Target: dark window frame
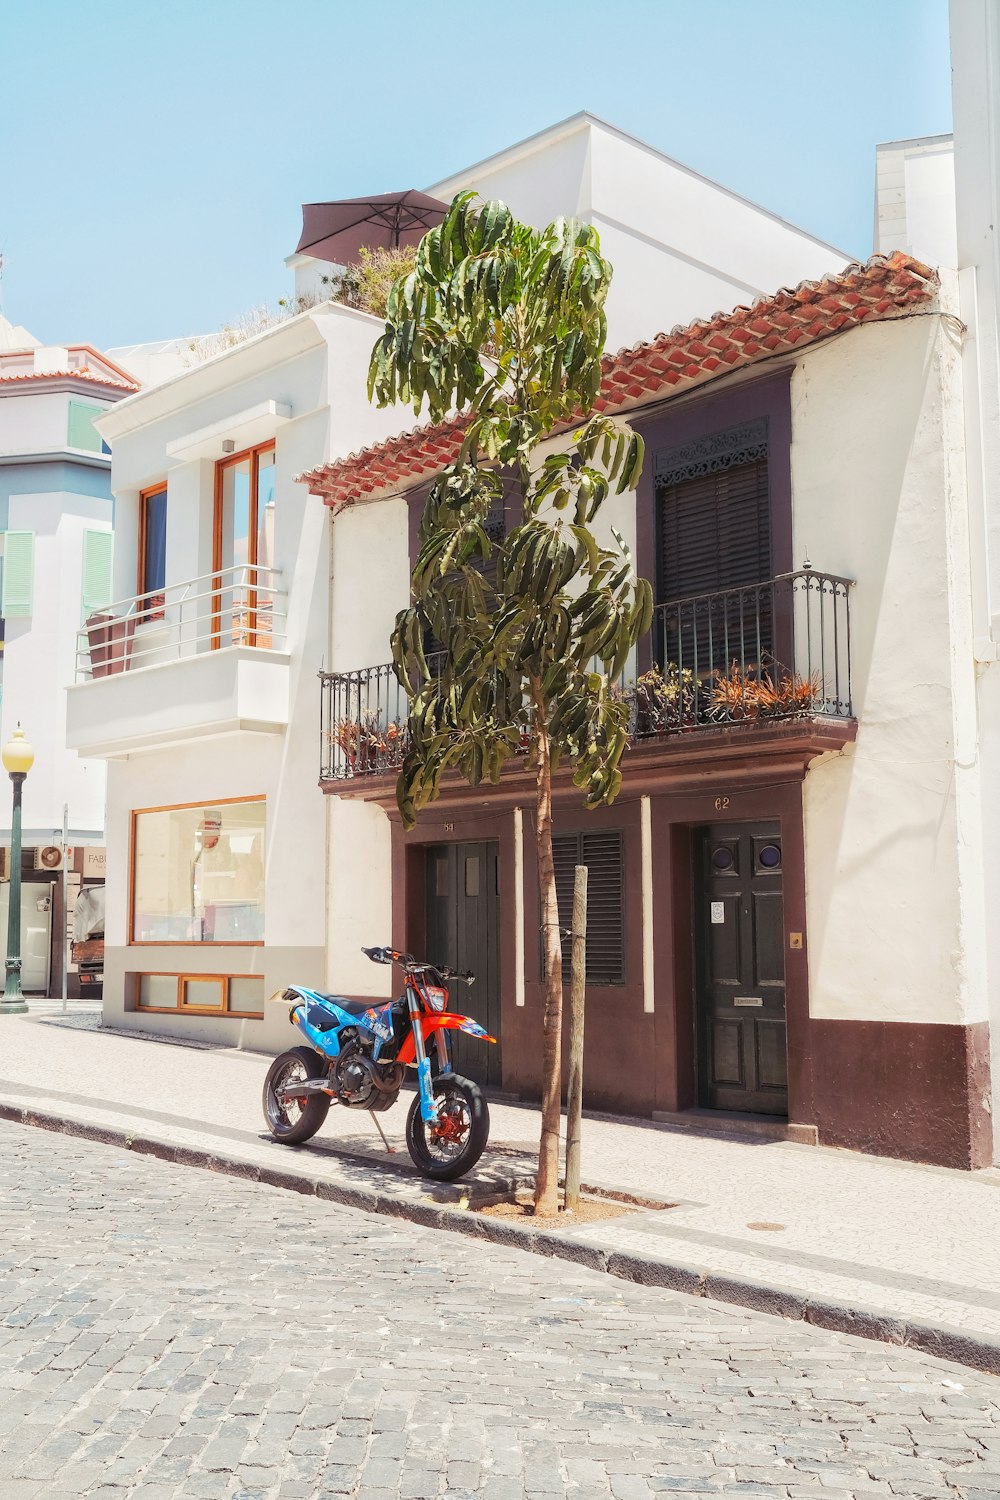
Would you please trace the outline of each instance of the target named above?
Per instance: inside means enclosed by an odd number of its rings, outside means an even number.
[[[645,414],[641,409],[629,414],[631,427],[642,435],[646,444],[646,457],[636,494],[636,560],[638,571],[653,582],[658,578],[657,454],[756,420],[766,419],[768,430],[768,470],[772,577],[792,571],[791,426],[791,380],[793,369],[791,365],[768,376],[709,394],[694,394]],[[638,644],[639,671],[649,668],[654,658],[655,644],[651,633]]]

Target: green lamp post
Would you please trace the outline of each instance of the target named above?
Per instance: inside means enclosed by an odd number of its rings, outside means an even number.
[[[13,785],[13,799],[8,914],[8,924],[5,989],[0,1004],[0,1014],[20,1014],[28,1011],[21,989],[20,921],[21,915],[21,806],[23,783],[34,762],[34,753],[19,724],[2,752],[2,763],[9,774]]]

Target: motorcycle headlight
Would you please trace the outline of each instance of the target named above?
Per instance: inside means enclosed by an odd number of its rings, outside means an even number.
[[[425,994],[429,1008],[437,1013],[446,1010],[448,999],[447,990],[436,986],[426,985]]]

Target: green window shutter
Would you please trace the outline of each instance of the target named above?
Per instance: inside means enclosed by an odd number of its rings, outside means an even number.
[[[28,618],[32,613],[34,533],[29,531],[7,531],[4,535],[4,554],[2,612],[5,619]]]
[[[86,451],[98,453],[102,452],[102,440],[93,425],[95,418],[103,415],[105,408],[87,403],[71,400],[69,404],[68,417],[68,446]]]
[[[105,609],[111,601],[112,591],[113,532],[109,531],[86,530],[83,535],[82,619],[83,623],[94,613]]]

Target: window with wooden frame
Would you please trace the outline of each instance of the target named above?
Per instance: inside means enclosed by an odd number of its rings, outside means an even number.
[[[136,596],[148,596],[140,614],[141,619],[162,619],[164,614],[166,570],[167,502],[167,484],[163,483],[140,492],[139,507],[137,574]]]
[[[130,978],[133,1004],[136,1009],[164,1013],[192,1013],[202,1015],[223,1015],[241,1018],[262,1018],[264,1006],[264,979],[260,976],[247,975],[150,972],[131,974]]]
[[[230,645],[271,646],[273,638],[273,596],[270,590],[270,571],[274,565],[275,445],[273,440],[220,461],[216,467],[213,571],[216,577],[213,605],[212,648]]]
[[[732,658],[764,660],[772,648],[773,604],[767,585],[772,575],[772,558],[767,421],[760,419],[654,456],[658,540],[657,585],[663,639],[658,648],[662,661],[703,674],[714,669],[729,669]],[[680,601],[692,601],[672,609]]]
[[[133,945],[207,944],[256,946],[264,941],[266,803],[263,796],[138,810],[133,811],[131,836],[129,942]]]
[[[553,835],[553,852],[560,929],[566,932],[571,927],[575,869],[578,864],[586,865],[588,869],[587,935],[586,952],[588,986],[616,986],[625,984],[624,857],[624,830],[599,828],[575,833]],[[571,976],[571,946],[568,938],[563,937],[563,979],[567,984]]]

